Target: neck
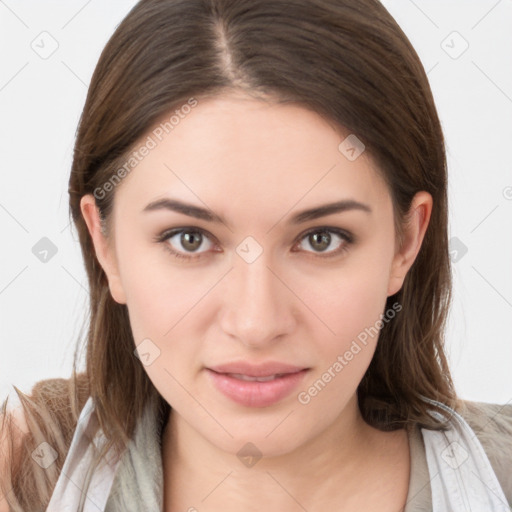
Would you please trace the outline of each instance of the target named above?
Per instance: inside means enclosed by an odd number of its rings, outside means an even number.
[[[361,504],[369,495],[362,482],[366,482],[375,491],[377,482],[382,481],[381,470],[389,464],[394,467],[398,462],[396,453],[402,453],[400,461],[404,463],[403,450],[396,449],[403,446],[405,431],[383,432],[368,425],[362,418],[355,394],[338,419],[326,431],[286,454],[262,458],[255,463],[249,460],[245,464],[233,453],[227,452],[214,445],[193,429],[175,411],[171,412],[163,434],[164,510],[168,512],[187,510],[222,510],[226,512],[233,510],[265,510],[269,512],[293,509],[317,510],[323,504],[328,506],[341,501]],[[409,454],[407,445],[407,463]]]

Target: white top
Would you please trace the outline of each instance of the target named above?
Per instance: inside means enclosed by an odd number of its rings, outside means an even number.
[[[94,472],[87,495],[82,497],[81,489],[85,488],[85,483],[90,476],[89,468],[93,460],[92,444],[89,440],[98,423],[96,415],[92,414],[94,410],[94,403],[90,396],[81,412],[65,462],[46,511],[51,512],[78,512],[81,500],[85,499],[84,512],[103,512],[108,499],[116,471],[120,461],[101,464]],[[98,449],[107,441],[100,428],[92,440]],[[108,457],[112,457],[111,452]]]
[[[424,398],[427,402],[435,404],[452,415],[451,428],[445,432],[425,429],[421,429],[425,448],[432,494],[432,512],[481,512],[510,512],[507,500],[486,454],[475,433],[463,418],[455,411],[439,402]],[[103,464],[94,472],[87,496],[83,498],[81,490],[89,476],[88,469],[92,460],[92,449],[87,435],[97,424],[92,397],[90,397],[83,408],[64,464],[46,512],[76,512],[79,508],[80,501],[85,499],[84,512],[104,512],[120,460],[115,461],[112,454],[108,454],[110,463]],[[93,441],[98,447],[106,441],[100,428]],[[431,414],[442,419],[440,414],[432,409]]]
[[[449,511],[454,512],[480,511],[497,512],[510,512],[506,496],[500,485],[488,458],[482,446],[475,433],[468,424],[457,412],[443,404],[423,397],[424,400],[437,405],[449,413],[453,414],[452,424],[453,428],[445,432],[421,429],[425,445],[427,462],[431,480],[433,512]],[[435,411],[430,412],[441,419],[441,414]]]

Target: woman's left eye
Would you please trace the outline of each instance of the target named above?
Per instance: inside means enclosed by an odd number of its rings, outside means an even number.
[[[313,252],[322,257],[328,257],[335,256],[348,249],[348,247],[353,241],[352,235],[344,230],[333,228],[325,227],[312,229],[299,239],[306,241],[309,246],[313,248]],[[332,242],[337,240],[336,248],[332,250],[327,250],[332,244]]]
[[[154,238],[156,242],[164,243],[165,248],[173,255],[178,258],[193,259],[199,258],[203,253],[208,251],[213,245],[209,236],[202,229],[196,228],[179,228],[167,231]],[[337,228],[321,227],[309,231],[298,238],[299,243],[294,245],[294,247],[303,245],[305,241],[314,251],[301,248],[307,252],[312,252],[321,257],[329,257],[334,256],[348,249],[348,247],[353,241],[352,235],[346,231]],[[335,249],[328,250],[333,242],[337,242]]]

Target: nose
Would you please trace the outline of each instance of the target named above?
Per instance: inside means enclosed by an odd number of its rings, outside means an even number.
[[[297,304],[294,294],[285,286],[286,279],[273,269],[265,251],[254,262],[248,263],[237,256],[232,270],[227,277],[222,293],[224,298],[221,314],[221,325],[222,331],[246,346],[253,349],[264,348],[274,343],[286,335],[292,333],[296,325],[296,310]]]

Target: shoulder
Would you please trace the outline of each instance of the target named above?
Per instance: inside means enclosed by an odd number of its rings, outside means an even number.
[[[16,397],[7,396],[0,409],[0,512],[9,512],[6,495],[9,494],[9,502],[15,502],[18,510],[24,510],[28,504],[38,503],[43,506],[48,497],[46,491],[39,495],[41,477],[45,482],[44,488],[51,490],[64,460],[72,438],[79,414],[89,395],[88,382],[84,374],[77,374],[77,379],[52,378],[38,381],[27,395],[14,386],[19,404],[12,405],[11,399]],[[44,471],[35,465],[30,453],[43,441],[49,442],[58,454],[55,468],[51,471]]]
[[[21,406],[18,406],[9,410],[7,408],[7,399],[4,403],[0,412],[0,512],[9,512],[10,509],[6,499],[7,495],[12,490],[12,483],[10,471],[10,466],[17,461],[12,460],[20,448],[24,437],[29,431],[24,413]]]
[[[512,503],[512,403],[504,404],[497,404],[468,401],[462,401],[457,411],[466,421],[475,433],[485,451],[509,503]]]

